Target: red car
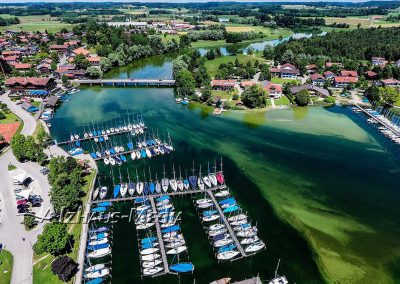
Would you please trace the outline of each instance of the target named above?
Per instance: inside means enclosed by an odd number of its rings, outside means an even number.
[[[27,203],[27,200],[25,199],[21,199],[23,200],[19,200],[17,201],[17,205],[23,204],[21,205],[23,205]]]

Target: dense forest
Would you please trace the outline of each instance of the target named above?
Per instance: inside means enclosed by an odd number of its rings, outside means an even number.
[[[372,28],[368,29],[359,29],[351,31],[337,32],[329,32],[326,36],[314,37],[307,39],[297,40],[293,40],[279,44],[275,49],[275,59],[281,61],[283,55],[289,51],[293,52],[295,56],[299,54],[304,54],[313,56],[320,55],[324,55],[328,56],[333,60],[339,60],[345,58],[356,60],[369,60],[374,56],[380,56],[384,57],[388,60],[392,61],[400,59],[400,28]]]

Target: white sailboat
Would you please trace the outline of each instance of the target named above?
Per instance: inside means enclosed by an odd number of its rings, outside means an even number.
[[[153,261],[161,257],[160,256],[159,254],[147,254],[149,255],[145,255],[141,256],[142,261]]]
[[[100,270],[104,268],[105,268],[105,264],[97,264],[92,266],[91,266],[85,269],[85,272],[92,272]]]
[[[87,254],[88,257],[91,258],[98,258],[103,257],[111,253],[111,249],[109,248],[102,248],[104,249],[95,250]]]
[[[131,159],[134,160],[136,159],[136,155],[135,151],[132,151],[131,154]]]
[[[233,240],[229,238],[224,238],[226,239],[222,239],[214,242],[214,247],[221,247],[229,244],[233,242]]]
[[[128,189],[128,185],[127,183],[123,183],[121,186],[120,191],[122,197],[125,197],[126,194]]]
[[[110,269],[106,268],[103,269],[91,272],[86,273],[84,276],[84,278],[89,279],[99,278],[104,277],[110,274]]]
[[[163,192],[166,193],[168,190],[169,185],[169,181],[166,177],[165,179],[165,167],[163,164],[163,168],[164,172],[163,171],[164,177],[161,182]]]
[[[146,248],[148,249],[144,249],[140,251],[141,256],[142,255],[146,255],[153,254],[159,251],[159,249],[157,248]]]
[[[101,238],[103,239],[93,240],[88,243],[88,245],[90,245],[91,246],[104,244],[108,243],[108,238]]]
[[[205,222],[209,222],[214,221],[220,218],[220,216],[218,215],[212,215],[210,216],[206,216],[201,219]]]
[[[173,179],[169,180],[170,185],[173,191],[176,192],[177,190],[177,182],[175,178],[175,170],[173,165],[173,175],[174,175]]]
[[[157,267],[148,268],[144,268],[143,271],[143,275],[153,275],[158,273],[162,271],[164,269],[160,266],[155,266]]]
[[[178,254],[182,252],[187,250],[187,247],[185,246],[178,246],[180,247],[176,247],[172,249],[167,250],[166,253],[167,254]]]
[[[261,241],[251,244],[244,249],[246,253],[251,253],[259,251],[264,248],[265,248],[265,243]]]
[[[155,190],[157,193],[161,193],[161,185],[158,181],[157,176],[157,172],[156,174],[155,189]]]
[[[153,261],[143,261],[142,263],[142,267],[145,268],[152,268],[161,264],[162,262],[161,260],[157,259]]]
[[[237,256],[240,253],[237,251],[225,251],[227,252],[222,252],[217,254],[217,259],[222,260],[229,260]]]

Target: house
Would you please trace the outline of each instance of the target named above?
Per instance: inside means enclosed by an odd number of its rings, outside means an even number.
[[[317,96],[325,98],[330,96],[329,91],[326,89],[316,86],[309,84],[304,84],[306,85],[298,86],[293,86],[290,90],[290,92],[294,95],[303,90],[306,90],[310,92],[310,96],[311,95]]]
[[[311,65],[307,65],[306,68],[307,73],[315,73],[317,69],[317,65],[315,64],[309,64]]]
[[[3,58],[4,60],[5,61],[9,64],[16,63],[18,59],[18,57],[14,55],[12,56],[7,56]]]
[[[358,74],[357,71],[343,70],[341,70],[340,73],[341,77],[351,77],[358,78]]]
[[[49,90],[53,88],[56,84],[53,78],[27,77],[10,77],[12,78],[8,78],[5,82],[5,86],[10,89],[14,91],[33,90]]]
[[[78,47],[80,48],[75,49],[72,51],[73,55],[73,56],[80,55],[85,55],[83,56],[88,57],[90,53],[89,51],[82,47]]]
[[[15,64],[10,64],[17,70],[22,71],[26,71],[30,69],[31,69],[32,65],[28,63],[13,63]]]
[[[378,78],[378,74],[373,71],[369,70],[370,71],[365,72],[365,78],[369,80],[377,80]]]
[[[44,107],[53,107],[53,108],[57,105],[58,99],[58,98],[59,97],[51,95],[53,96],[49,96],[43,103]]]
[[[246,88],[255,84],[257,83],[253,81],[242,81],[241,83],[241,87]]]
[[[400,81],[392,78],[391,79],[387,79],[381,80],[382,85],[388,87],[400,87]]]
[[[51,64],[47,63],[42,63],[40,64],[36,67],[37,71],[43,74],[45,73],[49,73],[51,70]]]
[[[326,80],[332,80],[336,75],[331,71],[325,71],[323,74]]]
[[[358,78],[356,77],[349,77],[338,76],[334,77],[334,86],[338,88],[340,88],[348,86],[350,84],[354,84],[358,82]]]
[[[233,90],[233,89],[237,83],[236,80],[212,80],[211,83],[212,89],[215,90],[222,90],[226,91],[226,90],[230,91]]]
[[[21,104],[21,107],[26,111],[32,113],[37,111],[40,110],[36,107],[27,102],[25,102]]]
[[[88,59],[92,66],[99,66],[100,60],[101,58],[98,56],[89,56]]]
[[[298,69],[294,66],[291,64],[288,63],[281,65],[280,68],[271,68],[271,75],[275,77],[279,77],[283,79],[297,79],[297,77],[300,73]]]
[[[62,45],[50,45],[49,49],[50,51],[54,51],[60,54],[66,54],[69,50],[69,46],[64,44]]]
[[[381,57],[372,57],[371,60],[371,64],[375,66],[382,66],[386,65],[387,61],[386,62],[385,58]]]
[[[316,73],[310,75],[310,79],[312,83],[312,85],[319,86],[324,86],[324,85],[326,81],[325,77],[320,74]]]
[[[265,85],[265,89],[268,91],[270,99],[271,98],[277,99],[281,98],[282,94],[282,86],[279,84],[275,84],[269,83]]]
[[[19,58],[21,55],[21,51],[17,50],[5,50],[7,51],[2,51],[2,53],[3,57],[14,56],[15,56]]]

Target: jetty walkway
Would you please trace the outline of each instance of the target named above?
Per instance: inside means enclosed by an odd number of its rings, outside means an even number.
[[[158,215],[159,214],[156,214],[155,219],[155,224],[158,240],[159,245],[162,258],[163,266],[164,266],[164,270],[162,274],[166,274],[169,273],[169,268],[166,254],[163,241],[161,229],[159,224]],[[152,208],[153,212],[157,212],[156,207],[154,200],[154,198],[149,198]],[[158,274],[154,276],[158,276],[160,274]]]
[[[244,250],[236,236],[230,224],[226,218],[214,195],[211,191],[209,191],[207,192],[213,202],[215,207],[219,213],[221,218],[222,219],[232,238],[241,255],[241,257],[246,257],[246,254]],[[239,259],[237,258],[233,259],[235,260]]]
[[[384,121],[378,117],[375,116],[370,113],[366,110],[360,106],[356,104],[354,104],[355,107],[360,110],[365,114],[376,121],[380,124],[384,126],[388,129],[389,129],[394,133],[399,136],[400,136],[400,131]]]
[[[144,87],[171,87],[175,86],[175,80],[169,79],[76,79],[71,81],[78,83],[82,85],[88,85],[92,86],[95,85],[108,86],[112,86],[116,87],[118,86],[125,87],[123,86]]]
[[[131,201],[137,198],[147,197],[148,198],[156,198],[162,196],[180,196],[196,194],[207,192],[209,192],[226,188],[226,184],[222,185],[221,185],[202,190],[201,189],[189,190],[180,191],[172,192],[160,193],[144,195],[140,195],[125,197],[120,197],[108,199],[98,200],[93,200],[91,204],[95,204],[103,202],[118,202]]]

